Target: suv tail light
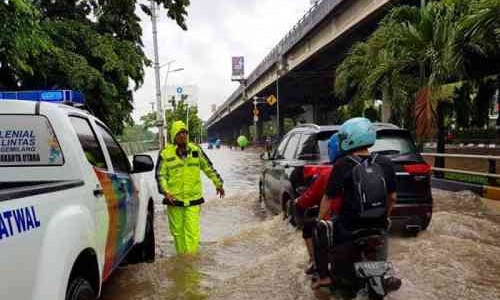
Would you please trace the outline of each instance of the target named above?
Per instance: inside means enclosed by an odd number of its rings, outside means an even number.
[[[431,166],[426,163],[419,163],[417,164],[412,164],[404,165],[404,170],[411,175],[429,175],[431,172]]]

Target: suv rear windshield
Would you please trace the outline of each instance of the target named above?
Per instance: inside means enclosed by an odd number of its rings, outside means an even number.
[[[400,154],[402,155],[407,154],[416,153],[416,148],[412,140],[407,132],[403,131],[379,131],[377,134],[377,139],[375,143],[369,150],[371,153],[375,152],[388,155],[393,154]]]
[[[394,154],[407,154],[416,153],[416,149],[414,144],[408,133],[406,131],[394,130],[383,130],[377,132],[377,139],[375,143],[369,150],[371,153],[375,152],[387,155]],[[321,159],[324,160],[324,159],[328,160],[328,142],[330,138],[336,131],[326,131],[318,133],[317,137]]]
[[[0,115],[0,167],[15,166],[58,166],[63,165],[64,161],[63,154],[56,136],[49,121],[46,117],[39,115]]]

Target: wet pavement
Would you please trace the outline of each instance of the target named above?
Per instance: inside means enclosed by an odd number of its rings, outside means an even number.
[[[303,273],[308,257],[300,233],[278,216],[274,216],[261,206],[258,200],[257,187],[258,176],[263,164],[257,153],[250,150],[244,152],[222,148],[218,150],[205,150],[224,179],[227,194],[225,200],[217,199],[214,188],[205,180],[207,202],[202,207],[202,233],[200,253],[195,256],[182,257],[176,256],[172,240],[168,232],[164,208],[157,201],[156,214],[157,259],[155,263],[121,266],[103,287],[102,300],[138,299],[336,299],[324,290],[313,293],[310,288],[310,278]],[[387,299],[500,299],[500,210],[496,210],[498,203],[485,201],[469,192],[456,193],[434,190],[435,209],[432,222],[427,231],[423,232],[416,237],[394,235],[390,242],[390,258],[404,284],[399,291],[390,295]]]

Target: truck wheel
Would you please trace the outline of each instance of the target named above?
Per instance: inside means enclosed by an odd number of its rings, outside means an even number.
[[[92,287],[89,281],[83,277],[78,276],[72,279],[69,284],[66,296],[66,300],[93,300],[97,299],[95,292]]]
[[[153,208],[149,209],[148,208],[148,213],[145,231],[145,238],[142,244],[143,260],[144,261],[150,263],[154,262],[155,258],[155,245],[154,222],[154,215]]]

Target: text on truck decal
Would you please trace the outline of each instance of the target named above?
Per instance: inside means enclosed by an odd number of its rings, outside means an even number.
[[[2,240],[24,232],[32,231],[41,226],[41,223],[38,217],[34,206],[30,206],[21,208],[3,211],[4,212],[0,211],[0,241]]]

